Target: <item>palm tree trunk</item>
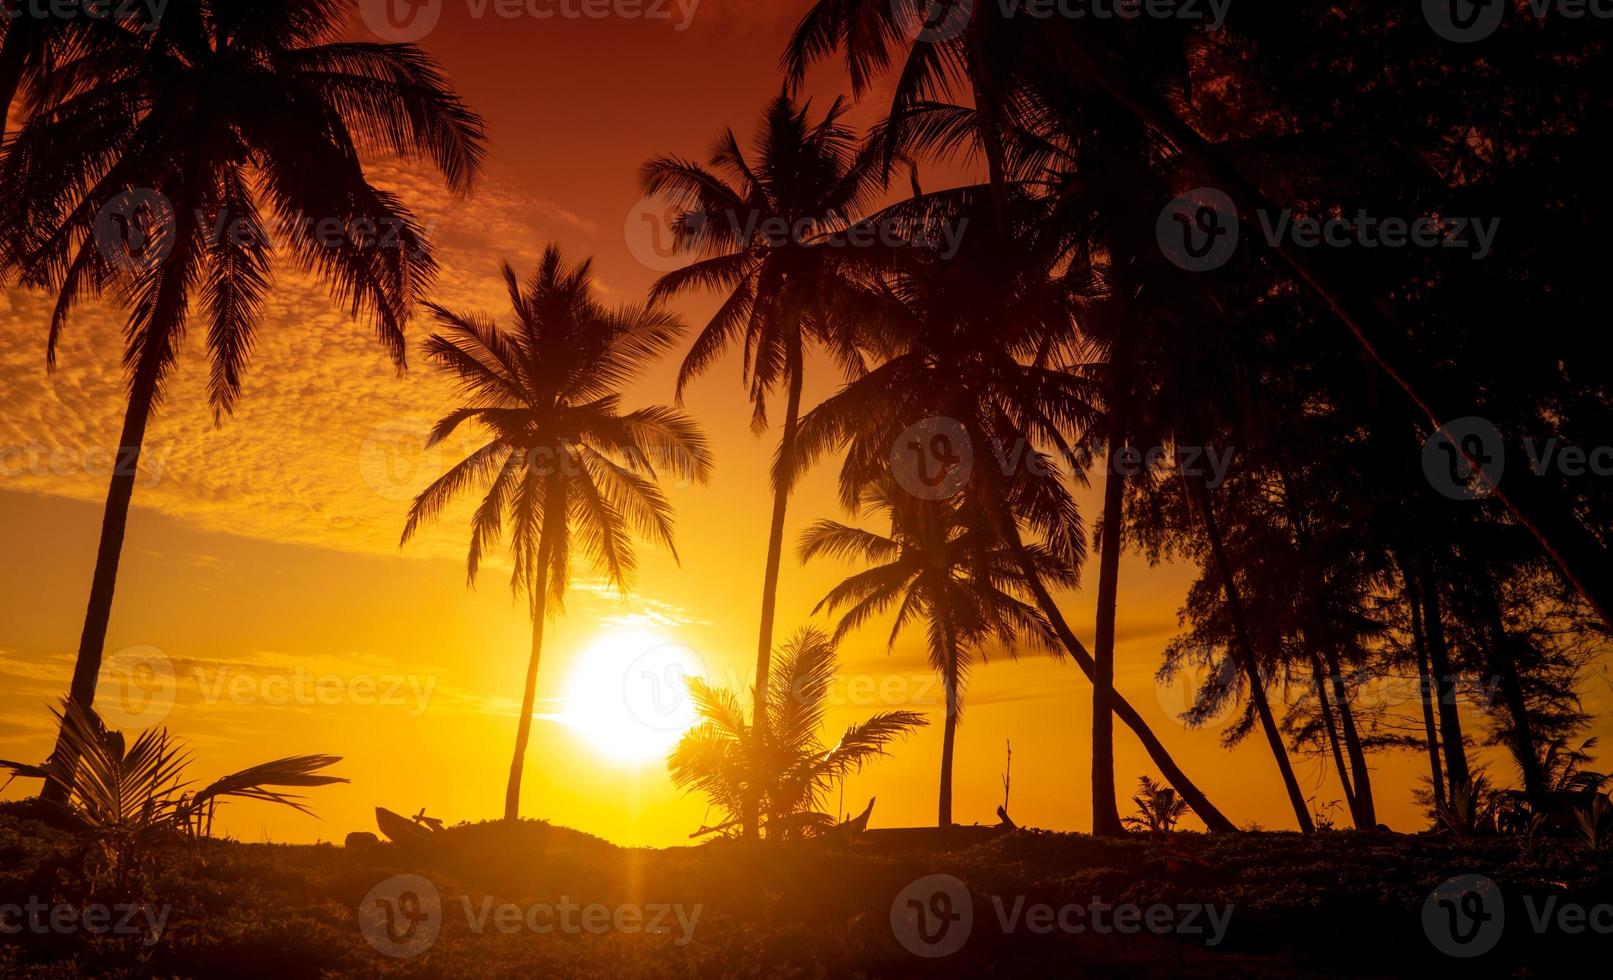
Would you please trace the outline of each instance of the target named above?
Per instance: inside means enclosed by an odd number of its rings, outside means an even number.
[[[1446,799],[1444,777],[1440,760],[1439,740],[1436,726],[1434,702],[1435,696],[1422,618],[1422,605],[1418,597],[1418,583],[1407,561],[1401,560],[1402,571],[1405,582],[1407,603],[1410,609],[1413,641],[1418,662],[1420,689],[1427,751],[1431,770],[1431,786],[1436,805],[1443,805]]]
[[[512,824],[519,820],[520,801],[525,755],[528,747],[535,704],[535,692],[541,656],[546,617],[549,568],[553,558],[556,532],[551,519],[558,508],[546,500],[546,514],[540,540],[538,566],[535,580],[531,585],[532,641],[514,752],[507,785],[504,820]],[[550,495],[557,493],[551,486]]]
[[[1095,660],[1069,626],[1042,580],[1022,539],[995,472],[986,466],[983,474],[989,482],[989,515],[996,525],[998,533],[1010,549],[1039,608],[1072,658],[1090,681],[1095,675]],[[1135,708],[1117,691],[1114,696],[1113,714],[1135,734],[1162,776],[1205,824],[1208,830],[1216,832],[1235,832],[1237,828],[1186,775]]]
[[[1467,786],[1470,776],[1465,751],[1457,702],[1456,677],[1451,668],[1444,636],[1441,607],[1433,562],[1424,562],[1420,577],[1422,589],[1423,621],[1430,663],[1438,696],[1437,707],[1449,786],[1455,788]]]
[[[184,209],[174,210],[175,250],[167,257],[139,351],[105,507],[88,603],[68,699],[88,711],[93,708],[115,592],[118,571],[145,434],[158,396],[161,379],[172,352],[172,339],[185,317],[187,300],[184,270],[190,263],[197,246],[192,193],[183,197]],[[41,794],[45,801],[65,804],[73,787],[48,781]],[[68,750],[59,734],[53,756],[59,757]]]
[[[1091,789],[1094,835],[1115,836],[1125,833],[1118,812],[1115,784],[1113,733],[1114,701],[1114,647],[1125,481],[1116,457],[1121,450],[1117,431],[1109,445],[1102,525],[1093,668]]]
[[[956,732],[958,721],[956,698],[957,681],[955,675],[947,678],[946,684],[948,701],[947,705],[943,740],[938,809],[938,826],[944,828],[952,826],[953,765]]]
[[[1549,490],[1525,467],[1510,467],[1502,486],[1493,487],[1495,496],[1515,520],[1527,530],[1571,585],[1609,628],[1613,628],[1613,573],[1608,550],[1582,525],[1570,517],[1572,509],[1549,499]],[[1209,174],[1232,199],[1242,217],[1277,211],[1260,191],[1228,159],[1158,95],[1137,84],[1109,58],[1087,47],[1075,32],[1070,32],[1071,48],[1081,70],[1140,119],[1179,148],[1185,156]],[[1330,282],[1310,256],[1281,239],[1275,243],[1275,253],[1303,285],[1332,311],[1372,362],[1402,391],[1430,426],[1437,430],[1446,421],[1381,350],[1368,332],[1381,333],[1383,316],[1368,303],[1358,302]]]
[[[1248,628],[1244,609],[1214,514],[1206,477],[1192,481],[1199,497],[1201,514],[1226,595],[1237,646],[1249,687],[1250,697],[1277,765],[1300,829],[1305,833],[1314,833],[1314,825],[1302,790],[1294,772],[1268,699]]]
[[[789,374],[785,422],[779,450],[778,466],[774,474],[774,496],[764,579],[755,676],[756,697],[753,712],[753,731],[759,740],[765,740],[767,731],[766,708],[776,610],[777,592],[780,575],[787,505],[794,478],[794,451],[799,422],[803,383],[803,359],[797,331],[787,366]],[[759,829],[758,799],[746,801],[744,832],[747,838],[756,838]]]
[[[1514,752],[1525,783],[1525,791],[1535,812],[1545,812],[1548,788],[1533,734],[1533,727],[1515,658],[1511,651],[1512,644],[1501,613],[1500,596],[1497,589],[1490,611],[1492,640],[1490,647],[1491,672],[1499,680],[1503,696],[1513,723]]]
[[[1371,830],[1377,826],[1374,800],[1364,747],[1355,720],[1336,650],[1330,644],[1326,648],[1326,657],[1346,748],[1355,777],[1354,782],[1357,804],[1361,809],[1358,829]]]
[[[946,601],[943,596],[938,604],[937,614],[943,617],[943,632],[946,648],[943,652],[946,710],[941,763],[938,810],[938,827],[945,828],[952,826],[953,767],[956,731],[961,711],[961,696],[958,668],[958,644],[950,612],[946,607]]]
[[[1357,806],[1352,777],[1344,758],[1330,697],[1327,692],[1325,673],[1319,657],[1312,651],[1311,660],[1313,675],[1313,683],[1329,744],[1331,755],[1353,823],[1358,829],[1362,829],[1360,813]]]

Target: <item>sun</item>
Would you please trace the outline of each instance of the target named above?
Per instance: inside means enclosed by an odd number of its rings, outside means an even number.
[[[686,731],[695,726],[699,719],[686,689],[685,678],[706,678],[706,671],[700,657],[688,648],[646,631],[624,630],[599,635],[583,650],[570,674],[565,696],[564,716],[567,724],[581,735],[596,753],[618,762],[639,764],[663,760]]]

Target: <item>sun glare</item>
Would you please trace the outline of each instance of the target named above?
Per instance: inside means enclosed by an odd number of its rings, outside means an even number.
[[[706,671],[699,657],[691,650],[653,634],[634,630],[600,635],[582,652],[571,672],[566,693],[565,720],[598,754],[623,763],[646,763],[662,761],[685,732],[699,721],[684,683],[687,677],[705,678]]]

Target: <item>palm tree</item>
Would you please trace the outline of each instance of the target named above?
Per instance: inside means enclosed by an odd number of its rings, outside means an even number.
[[[990,523],[963,513],[957,503],[911,498],[887,483],[866,490],[863,508],[890,515],[891,531],[888,536],[827,520],[817,522],[802,535],[800,553],[803,562],[822,556],[859,559],[870,566],[833,588],[814,610],[845,611],[835,630],[836,641],[874,615],[898,607],[888,646],[893,648],[904,627],[919,621],[926,621],[930,662],[943,679],[946,699],[938,811],[939,827],[952,826],[953,757],[957,727],[961,719],[962,690],[978,654],[983,657],[989,643],[1016,654],[1015,641],[1022,636],[1040,648],[1052,651],[1059,642],[1035,606],[1014,593],[1022,590],[1020,570],[1014,555],[987,529]],[[1074,569],[1038,547],[1032,553],[1044,581],[1072,588],[1077,579]]]
[[[1157,783],[1145,775],[1139,778],[1139,791],[1131,799],[1137,807],[1136,814],[1122,818],[1126,826],[1156,834],[1170,833],[1188,809],[1187,804],[1168,786]]]
[[[19,273],[22,283],[57,293],[46,355],[52,365],[61,330],[77,302],[109,293],[129,310],[124,358],[130,395],[110,485],[70,699],[81,706],[92,705],[142,443],[181,347],[193,305],[207,318],[210,399],[217,421],[232,412],[271,281],[274,240],[286,249],[293,264],[327,282],[337,304],[368,321],[395,362],[404,365],[404,324],[436,272],[428,241],[401,200],[373,186],[361,166],[360,151],[374,150],[430,160],[456,193],[468,192],[482,162],[482,122],[453,92],[434,62],[416,47],[342,42],[352,2],[171,0],[158,24],[112,58],[88,50],[56,68],[51,88],[0,162],[0,178],[8,190],[0,207],[0,265]],[[338,221],[341,236],[310,235],[311,226]]]
[[[496,546],[508,522],[513,563],[512,590],[528,599],[534,631],[504,811],[506,821],[518,820],[522,776],[529,737],[546,617],[560,610],[570,579],[570,557],[575,543],[586,552],[601,577],[625,590],[637,569],[632,531],[674,548],[671,507],[657,483],[662,473],[703,482],[712,463],[705,437],[683,413],[660,405],[622,413],[620,389],[675,343],[685,328],[680,319],[656,304],[612,310],[596,301],[590,261],[568,269],[558,248],[550,246],[524,287],[508,263],[502,269],[515,317],[510,328],[501,329],[479,314],[453,312],[431,303],[427,308],[442,329],[429,338],[423,350],[435,367],[452,378],[470,403],[446,415],[432,430],[427,444],[436,446],[468,422],[484,429],[489,439],[425,489],[413,502],[401,540],[406,543],[458,495],[485,485],[486,492],[474,514],[466,569],[472,586],[488,549]]]
[[[691,678],[687,684],[703,722],[685,734],[667,760],[674,785],[702,792],[727,818],[697,834],[732,832],[745,827],[754,801],[759,799],[769,840],[816,835],[835,823],[835,817],[821,811],[831,787],[883,754],[889,743],[928,723],[920,714],[909,711],[881,712],[866,721],[848,726],[834,746],[824,746],[819,735],[837,667],[836,642],[820,630],[805,628],[784,645],[764,697],[753,694],[752,723],[747,725],[744,708],[735,694]],[[764,718],[771,729],[760,733],[755,725]],[[756,710],[762,701],[770,703],[767,711]]]
[[[892,212],[950,211],[950,220],[967,222],[968,231],[951,257],[917,255],[878,267],[858,298],[846,293],[835,305],[835,316],[856,317],[887,358],[804,417],[797,447],[801,467],[831,450],[844,449],[840,492],[843,505],[853,509],[867,486],[885,480],[892,471],[892,448],[909,428],[930,418],[950,420],[976,460],[960,491],[1018,561],[1025,585],[1059,640],[1090,680],[1095,677],[1095,661],[1060,613],[1021,535],[1020,524],[1042,536],[1044,548],[1072,566],[1079,566],[1085,554],[1083,521],[1054,460],[1078,473],[1081,465],[1071,434],[1091,427],[1095,386],[1064,367],[1074,357],[1074,320],[1091,288],[1080,250],[1069,248],[1039,202],[1012,195],[1005,226],[994,225],[983,208],[991,206],[983,188],[968,188],[895,206]],[[1190,781],[1134,708],[1116,695],[1113,712],[1138,735],[1156,765],[1212,830],[1234,827]]]
[[[754,411],[753,426],[758,432],[767,425],[766,398],[780,385],[786,389],[784,424],[775,464],[772,508],[757,647],[756,685],[768,690],[769,673],[788,498],[796,468],[796,443],[808,347],[815,343],[829,350],[852,375],[860,371],[860,358],[848,334],[834,330],[820,308],[832,290],[836,260],[832,238],[852,225],[879,188],[867,155],[859,152],[856,134],[841,121],[847,104],[837,99],[818,123],[809,122],[810,105],[799,107],[782,95],[766,108],[756,139],[753,159],[747,159],[731,129],[718,139],[708,167],[676,157],[654,158],[643,167],[640,178],[647,193],[664,196],[680,211],[673,226],[679,248],[700,257],[692,265],[662,277],[651,296],[664,299],[698,287],[728,291],[727,300],[689,348],[676,382],[679,402],[685,386],[735,343],[743,340],[745,374]],[[758,703],[760,732],[767,732],[765,701]]]

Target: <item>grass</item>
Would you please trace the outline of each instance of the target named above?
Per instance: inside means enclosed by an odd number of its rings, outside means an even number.
[[[1507,895],[1507,926],[1498,947],[1473,964],[1482,974],[1528,972],[1527,964],[1560,962],[1605,947],[1606,935],[1532,932],[1521,897],[1596,904],[1613,900],[1613,860],[1569,843],[1352,833],[1196,835],[1102,841],[1080,835],[1019,832],[957,851],[877,853],[810,846],[753,847],[733,842],[668,850],[623,849],[588,835],[538,822],[452,827],[423,851],[202,841],[163,852],[140,887],[168,915],[161,940],[149,945],[149,930],[118,937],[23,933],[0,936],[0,977],[293,976],[370,977],[577,976],[581,977],[846,976],[1196,976],[1393,975],[1465,967],[1435,950],[1423,932],[1422,906],[1432,888],[1456,874],[1483,873]],[[1231,904],[1231,919],[1219,946],[1182,935],[1003,934],[993,897],[1010,910],[1019,895],[1028,905],[1197,903]],[[29,820],[0,811],[0,907],[44,894],[57,901],[117,903],[140,896],[86,895],[74,872],[73,841]],[[891,901],[911,882],[939,872],[959,878],[973,898],[974,928],[958,953],[933,961],[910,954],[892,934]],[[441,935],[423,956],[395,959],[376,953],[360,928],[358,909],[377,884],[401,873],[426,876],[441,896]],[[687,941],[675,914],[667,915],[668,933],[499,931],[491,918],[479,933],[470,920],[504,903],[560,907],[564,901],[602,906],[680,904],[694,920]]]

